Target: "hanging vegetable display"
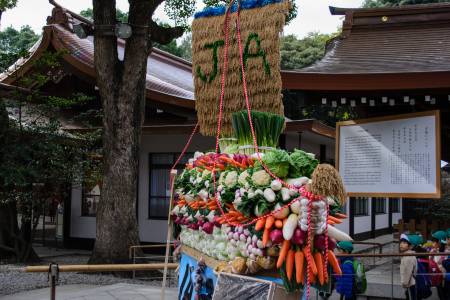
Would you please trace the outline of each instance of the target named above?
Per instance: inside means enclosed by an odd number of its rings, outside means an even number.
[[[279,270],[288,290],[301,289],[307,281],[322,287],[330,280],[326,265],[330,264],[335,274],[342,274],[333,252],[336,241],[351,240],[350,236],[332,226],[341,223],[346,216],[340,211],[346,198],[342,199],[344,191],[341,178],[332,166],[318,163],[313,154],[296,149],[292,154],[276,148],[264,154],[260,153],[261,161],[254,155],[235,153],[195,153],[175,183],[177,201],[172,213],[175,222],[179,229],[179,237],[182,243],[220,261],[229,262],[227,271],[245,274],[254,274],[264,270]],[[261,122],[272,117],[270,114],[260,113]],[[244,135],[239,123],[235,121],[235,131]],[[266,130],[267,140],[274,140],[271,132]],[[247,139],[237,138],[240,143],[248,143]],[[275,173],[279,180],[272,177]],[[321,191],[313,195],[312,191]]]

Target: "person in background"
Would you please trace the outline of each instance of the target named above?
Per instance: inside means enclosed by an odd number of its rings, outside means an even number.
[[[446,252],[450,252],[450,228],[448,229],[447,230],[447,239]]]
[[[342,300],[357,299],[354,291],[354,278],[355,274],[354,273],[353,263],[354,257],[343,257],[339,259],[340,263],[342,272],[342,276],[336,277],[336,292],[340,294],[340,299]],[[353,251],[353,244],[348,241],[342,241],[337,243],[337,249],[339,253],[346,254],[351,254]]]
[[[436,232],[432,234],[432,239],[433,247],[430,252],[431,253],[440,253],[445,252],[446,248],[447,240],[447,232],[445,231],[436,231]],[[447,258],[444,256],[434,256],[429,259],[432,259],[438,266],[440,271],[444,274],[445,274],[445,269],[443,266],[443,261]],[[438,295],[440,300],[448,300],[450,296],[449,294],[447,298],[447,296],[442,282],[441,284],[437,285],[436,286],[438,293]]]
[[[416,257],[412,256],[402,256],[400,266],[400,279],[402,286],[405,290],[406,300],[416,300],[416,294],[414,273],[416,272],[416,267],[417,263],[416,261]],[[406,254],[411,253],[416,253],[411,249],[413,249],[413,245],[410,239],[411,235],[402,234],[400,237],[400,242],[399,247],[400,253]]]
[[[448,300],[449,298],[450,300],[450,255],[449,255],[447,256],[446,256],[442,263],[443,268],[445,272],[444,277],[444,292]],[[446,242],[446,247],[445,252],[450,252],[450,228],[445,232],[447,233]]]

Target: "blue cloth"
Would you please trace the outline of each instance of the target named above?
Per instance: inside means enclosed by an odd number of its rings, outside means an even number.
[[[336,291],[347,299],[354,299],[354,293],[353,288],[354,282],[354,278],[353,257],[345,257],[339,259],[342,272],[342,276],[336,276]]]
[[[450,282],[450,256],[448,257],[446,257],[448,258],[444,260],[442,264],[445,270],[446,270],[445,279],[446,282]]]
[[[224,15],[227,7],[223,5],[219,5],[221,6],[210,7],[206,7],[201,11],[195,13],[194,16],[195,19],[207,17],[210,17]],[[241,9],[251,9],[265,6],[267,5],[281,2],[282,0],[242,0],[241,3]],[[238,4],[234,3],[231,8],[230,12],[233,13],[237,11],[237,5]]]

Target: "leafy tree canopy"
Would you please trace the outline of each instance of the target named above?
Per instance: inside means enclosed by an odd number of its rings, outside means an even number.
[[[27,25],[28,26],[24,26],[19,30],[17,30],[12,27],[9,27],[4,30],[0,32],[0,72],[2,72],[11,65],[19,58],[23,56],[27,56],[28,51],[39,38],[40,36],[33,31],[31,27]]]
[[[294,35],[289,35],[282,37],[280,49],[281,55],[281,69],[298,69],[309,65],[322,58],[325,53],[325,46],[327,41],[337,34],[331,34],[331,35],[314,32],[315,33],[309,33],[304,39],[299,39]]]
[[[17,2],[17,0],[0,0],[0,11],[3,11],[7,9],[10,9],[16,6]]]
[[[365,0],[363,7],[367,8],[384,7],[396,6],[407,5],[421,4],[436,3],[448,2],[448,0]]]

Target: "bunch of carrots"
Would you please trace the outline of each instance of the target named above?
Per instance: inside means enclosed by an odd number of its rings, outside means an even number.
[[[324,253],[317,251],[311,254],[311,250],[306,246],[302,248],[298,246],[292,246],[290,241],[285,240],[282,245],[276,265],[278,269],[282,267],[285,262],[286,275],[289,281],[293,279],[294,269],[295,271],[295,279],[297,284],[305,284],[306,278],[306,268],[309,268],[311,283],[314,284],[318,281],[319,285],[321,286],[328,282],[329,276],[327,272],[327,268],[324,268]],[[332,268],[335,275],[341,276],[342,272],[337,259],[332,250],[328,250],[328,261]]]
[[[212,171],[215,164],[216,170],[224,171],[228,167],[232,167],[240,169],[246,169],[250,166],[253,166],[254,162],[252,158],[246,157],[237,156],[232,158],[225,154],[221,154],[217,156],[217,160],[215,154],[211,154],[207,154],[200,157],[194,162],[192,167],[195,167],[200,169],[204,169]]]
[[[285,263],[286,275],[288,280],[292,280],[295,269],[295,279],[297,284],[305,284],[306,276],[306,268],[309,268],[311,283],[315,283],[318,282],[321,286],[328,282],[329,277],[327,272],[327,268],[324,268],[325,261],[323,252],[317,250],[312,254],[311,249],[306,246],[293,245],[290,240],[283,240],[281,246],[276,266],[279,270]],[[273,227],[280,229],[283,227],[287,219],[282,220],[276,219],[272,216],[268,216],[257,221],[255,225],[255,230],[258,231],[264,230],[262,241],[264,247],[268,243],[270,232]],[[334,274],[340,276],[342,273],[338,260],[332,250],[328,250],[328,260],[333,270]],[[342,222],[340,218],[347,217],[344,215],[339,213],[339,217],[332,217],[330,220]]]
[[[217,218],[217,222],[221,224],[230,223],[244,223],[249,221],[249,219],[240,212],[235,209],[232,204],[226,204],[226,208],[229,210],[222,216]]]

